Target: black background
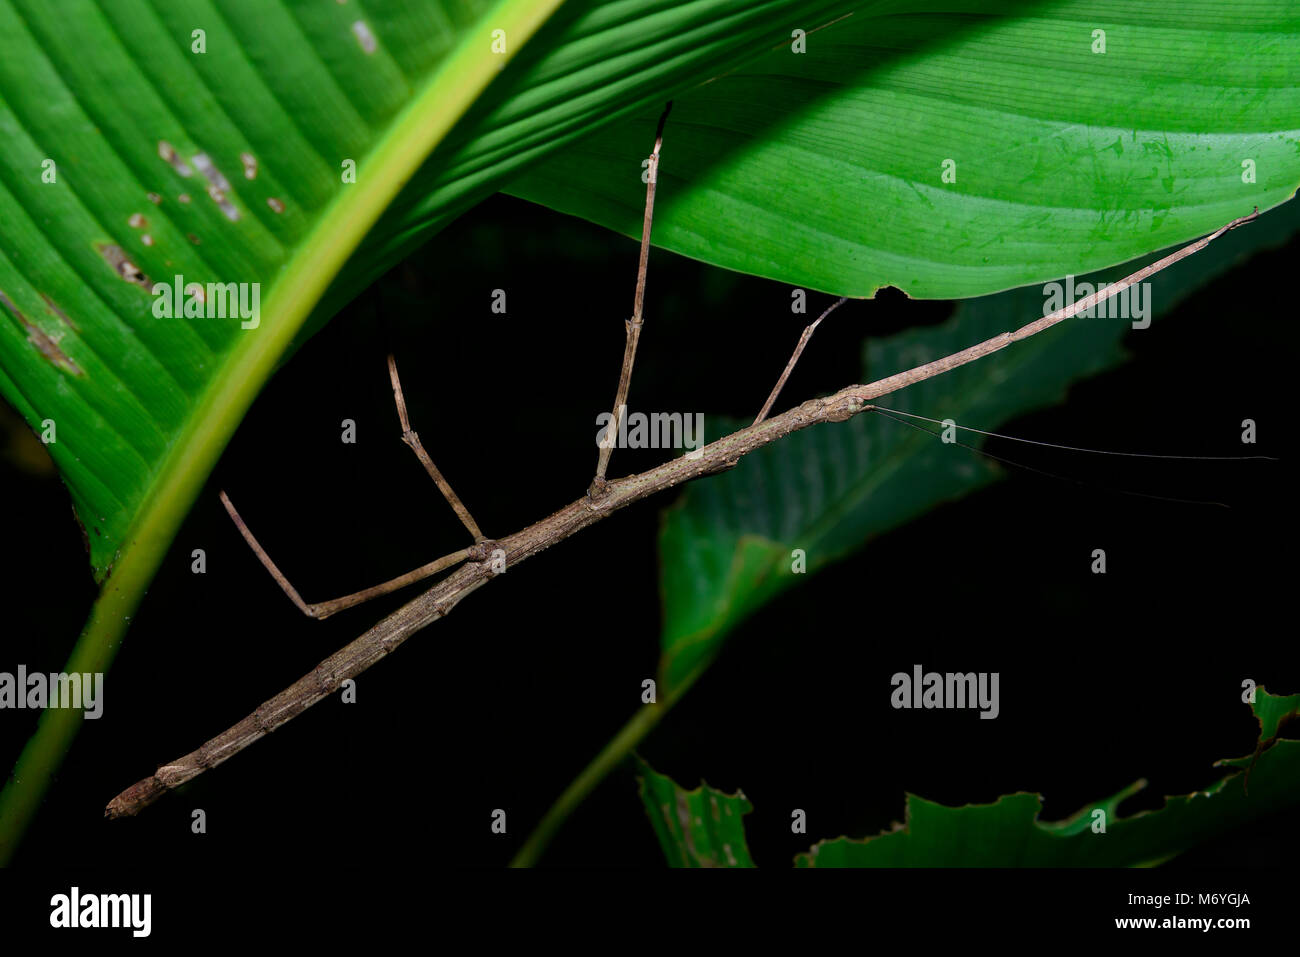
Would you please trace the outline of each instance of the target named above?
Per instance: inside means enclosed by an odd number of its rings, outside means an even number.
[[[86,723],[14,866],[167,864],[254,873],[282,867],[503,867],[552,800],[638,708],[641,680],[655,674],[661,605],[656,540],[660,512],[677,492],[641,503],[509,572],[359,679],[357,705],[330,699],[133,821],[105,822],[102,807],[116,792],[232,724],[415,593],[415,588],[317,623],[298,614],[243,545],[216,497],[222,487],[308,602],[338,596],[396,575],[468,543],[468,538],[401,441],[384,364],[396,352],[415,430],[489,536],[505,536],[584,494],[595,463],[595,416],[612,401],[635,274],[635,242],[503,196],[466,215],[340,315],[276,376],[255,404],[184,525],[137,614],[107,682],[104,718]],[[1250,752],[1257,727],[1239,697],[1245,677],[1281,693],[1300,690],[1294,634],[1293,500],[1279,464],[1153,463],[999,444],[990,451],[1088,483],[1082,487],[1023,472],[888,534],[774,603],[732,635],[723,656],[642,745],[639,753],[681,783],[743,789],[755,806],[747,831],[757,864],[781,869],[818,837],[872,835],[901,817],[905,790],[947,803],[983,802],[1016,790],[1040,791],[1051,819],[1144,777],[1151,783],[1126,812],[1215,781],[1214,760]],[[1300,242],[1257,257],[1127,342],[1136,359],[1073,389],[1066,404],[990,429],[1067,444],[1136,451],[1239,455],[1242,418],[1259,422],[1259,454],[1287,456],[1296,334],[1290,286]],[[655,250],[631,407],[753,416],[808,318],[789,313],[789,287],[725,272]],[[23,426],[5,409],[8,443],[0,464],[4,508],[4,669],[60,670],[96,594],[66,493],[56,476],[25,463]],[[946,318],[952,307],[883,291],[875,301],[850,303],[819,329],[777,409],[859,380],[862,338]],[[569,820],[542,861],[547,867],[663,867],[626,763]],[[1001,672],[1001,716],[891,710],[889,676],[918,662],[932,670]],[[1279,815],[1184,854],[1172,867],[1284,866],[1300,854],[1300,826]],[[36,723],[25,710],[0,720],[0,762],[9,766]],[[1226,510],[1113,495],[1100,485],[1226,502]],[[612,476],[658,464],[665,452],[615,451]],[[790,809],[807,810],[809,835],[790,834]],[[1092,549],[1106,548],[1109,574],[1089,573]],[[508,834],[489,832],[492,809],[508,811]],[[508,292],[507,315],[489,311],[493,288]],[[191,809],[207,811],[207,834],[190,833]],[[191,574],[191,549],[206,549],[207,574]],[[357,421],[357,444],[340,442],[342,419]]]

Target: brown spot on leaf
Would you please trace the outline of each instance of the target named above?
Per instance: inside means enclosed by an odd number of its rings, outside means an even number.
[[[63,352],[58,343],[62,336],[52,337],[29,320],[4,293],[0,292],[0,303],[26,330],[29,340],[54,365],[73,375],[79,376],[84,373],[67,354]]]
[[[132,228],[138,229],[147,226],[148,222],[146,218],[141,213],[135,213],[129,218],[128,223]]]
[[[269,197],[267,200],[268,205],[272,210],[278,214],[284,212],[285,206],[282,201],[275,197]]]
[[[377,48],[377,41],[374,35],[365,21],[357,21],[352,24],[352,31],[360,46],[365,54],[373,54]]]
[[[209,196],[219,207],[227,218],[233,222],[240,219],[239,209],[230,201],[229,194],[232,188],[230,183],[207,155],[202,152],[194,156],[193,163],[209,184],[207,191]]]
[[[224,192],[228,192],[231,188],[230,183],[205,153],[197,153],[193,159],[194,165],[211,185]]]
[[[188,177],[192,175],[193,171],[190,166],[182,160],[171,144],[165,141],[160,141],[158,147],[159,156],[171,165],[176,172],[183,177]]]
[[[127,256],[124,250],[115,244],[95,243],[97,251],[122,279],[140,287],[148,292],[152,292],[153,283]]]
[[[701,867],[714,867],[715,863],[712,858],[702,855],[696,847],[694,836],[691,830],[691,817],[689,804],[685,794],[678,790],[676,795],[677,815],[680,825],[681,836],[687,852],[696,862]]]
[[[240,214],[237,208],[230,201],[225,191],[219,188],[215,185],[209,185],[207,192],[210,197],[218,206],[231,222],[240,220]]]

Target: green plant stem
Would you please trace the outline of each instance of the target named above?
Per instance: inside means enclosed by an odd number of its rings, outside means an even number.
[[[26,744],[14,767],[11,779],[0,794],[0,866],[7,866],[26,826],[34,816],[52,780],[84,720],[84,711],[74,708],[51,708],[43,711],[39,718],[36,731]],[[116,651],[117,643],[78,642],[64,669],[69,673],[93,673],[106,671]]]

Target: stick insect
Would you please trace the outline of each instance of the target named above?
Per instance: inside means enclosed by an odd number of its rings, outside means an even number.
[[[386,617],[243,719],[194,751],[165,765],[111,799],[104,812],[109,819],[135,815],[167,793],[227,760],[298,715],[395,650],[412,635],[450,613],[464,598],[490,582],[496,575],[643,498],[697,478],[729,469],[747,454],[797,431],[820,423],[841,422],[869,410],[906,423],[901,413],[875,404],[875,400],[1008,347],[1087,310],[1202,249],[1227,232],[1257,218],[1257,209],[1125,278],[1047,316],[953,354],[867,384],[852,385],[830,395],[809,400],[776,416],[768,415],[818,325],[847,299],[840,299],[804,329],[792,355],[752,424],[690,453],[643,472],[612,480],[606,477],[613,446],[601,447],[593,479],[585,495],[525,529],[498,540],[486,536],[434,463],[410,423],[395,358],[388,356],[388,369],[403,442],[410,447],[473,540],[471,544],[394,579],[334,600],[307,604],[250,531],[223,490],[221,500],[244,540],[296,607],[310,617],[320,619],[444,572],[450,572],[428,589]],[[649,159],[645,208],[632,317],[626,321],[626,341],[609,434],[615,434],[626,403],[634,361],[644,321],[643,308],[656,186],[664,131],[671,102],[660,117]]]

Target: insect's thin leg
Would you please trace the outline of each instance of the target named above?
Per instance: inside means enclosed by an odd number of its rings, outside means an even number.
[[[636,351],[643,322],[643,307],[658,169],[664,126],[672,107],[670,100],[660,117],[653,148],[647,163],[647,190],[632,319],[626,322],[625,351],[611,419],[605,430],[606,440],[601,444],[596,471],[591,487],[591,493],[599,492],[605,485],[605,477],[613,446],[614,436],[618,435],[625,408]]]
[[[343,597],[320,603],[308,604],[278,568],[251,532],[224,491],[220,492],[221,501],[242,536],[255,554],[277,583],[300,611],[312,618],[323,619],[337,612],[389,593],[426,578],[464,561],[470,557],[472,549],[467,548],[443,557],[391,580]]]
[[[767,416],[793,370],[812,335],[818,326],[830,313],[843,304],[848,301],[847,297],[842,297],[824,311],[816,320],[805,327],[792,355],[765,403],[754,421],[753,426],[761,423]]]
[[[394,393],[394,399],[403,433],[402,441],[410,447],[424,467],[458,517],[473,537],[476,543],[484,542],[486,538],[466,507],[452,489],[422,445],[417,433],[411,429],[400,381],[393,355],[389,354],[387,361],[391,381]]]

